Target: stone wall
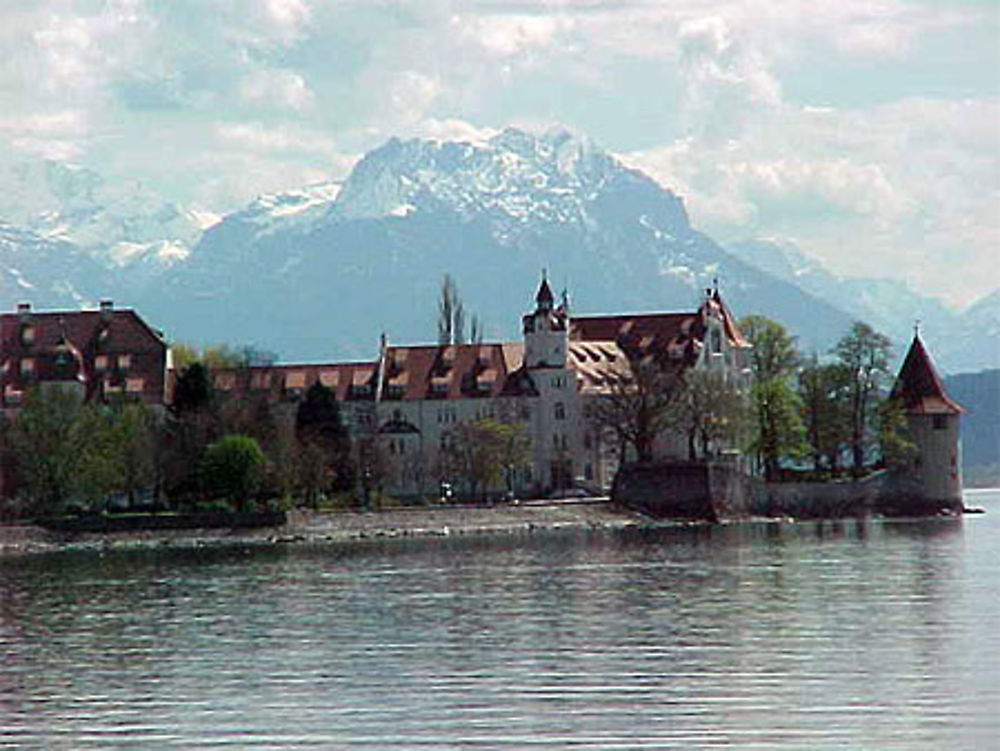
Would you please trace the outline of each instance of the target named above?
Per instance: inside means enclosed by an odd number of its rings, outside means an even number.
[[[836,518],[874,514],[889,516],[923,516],[962,512],[961,500],[928,498],[923,494],[919,480],[905,473],[879,472],[862,479],[841,481],[765,483],[746,474],[736,464],[728,462],[656,462],[626,465],[619,472],[612,490],[612,498],[617,502],[655,518],[716,521],[754,516],[787,517],[802,519]]]
[[[753,489],[748,476],[730,462],[653,462],[623,466],[616,477],[611,496],[616,502],[656,518],[715,521],[727,518],[737,518],[749,515],[753,500]]]

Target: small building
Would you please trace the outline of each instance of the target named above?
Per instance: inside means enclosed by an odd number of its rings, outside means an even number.
[[[906,487],[913,496],[909,502],[914,512],[932,509],[957,511],[963,509],[961,467],[960,416],[966,410],[947,394],[942,381],[918,333],[915,334],[891,393],[891,398],[896,400],[905,412],[910,436],[917,447],[910,465],[904,472],[908,480]]]

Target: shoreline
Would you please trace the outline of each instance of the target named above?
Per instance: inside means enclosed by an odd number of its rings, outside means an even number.
[[[76,533],[54,532],[33,524],[0,524],[0,557],[67,551],[86,551],[203,547],[239,544],[258,545],[345,543],[385,539],[486,535],[501,535],[572,530],[614,530],[647,526],[653,521],[638,513],[603,500],[583,502],[552,501],[488,507],[465,506],[413,507],[375,511],[348,511],[328,512],[297,509],[289,512],[285,526],[247,529],[228,529],[149,530],[107,533]]]

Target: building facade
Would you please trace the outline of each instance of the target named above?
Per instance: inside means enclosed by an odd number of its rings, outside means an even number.
[[[597,316],[572,316],[566,295],[558,305],[544,277],[535,296],[535,308],[522,317],[522,340],[517,342],[400,346],[383,341],[374,361],[267,366],[212,371],[213,393],[226,399],[266,399],[287,429],[294,424],[296,408],[313,382],[322,384],[333,391],[355,443],[368,437],[378,445],[384,489],[400,497],[434,498],[445,484],[467,491],[450,460],[459,426],[487,419],[519,426],[527,444],[528,460],[511,467],[485,491],[490,494],[541,495],[581,486],[597,491],[609,488],[621,459],[619,446],[613,445],[589,421],[588,403],[606,397],[631,364],[648,358],[678,373],[693,368],[717,372],[733,382],[747,383],[746,344],[717,290],[708,290],[700,307],[692,312]],[[665,433],[656,444],[657,456],[686,456],[687,442]]]

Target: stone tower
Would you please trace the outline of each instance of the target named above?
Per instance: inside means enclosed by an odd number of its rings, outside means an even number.
[[[527,369],[546,368],[564,368],[566,364],[568,337],[568,312],[561,305],[558,309],[554,307],[554,296],[544,274],[536,296],[536,310],[523,316],[523,328],[525,348],[524,364]]]
[[[523,366],[538,393],[538,407],[534,427],[534,462],[536,467],[544,468],[543,476],[536,479],[549,488],[567,488],[573,484],[580,448],[581,413],[574,372],[568,365],[569,321],[568,301],[557,307],[549,284],[544,275],[536,295],[536,310],[523,316],[524,353]]]
[[[919,334],[915,334],[892,391],[892,398],[897,399],[904,409],[911,438],[916,445],[917,451],[910,467],[908,484],[915,514],[939,511],[959,511],[963,509],[959,428],[960,416],[965,410],[948,395]]]

